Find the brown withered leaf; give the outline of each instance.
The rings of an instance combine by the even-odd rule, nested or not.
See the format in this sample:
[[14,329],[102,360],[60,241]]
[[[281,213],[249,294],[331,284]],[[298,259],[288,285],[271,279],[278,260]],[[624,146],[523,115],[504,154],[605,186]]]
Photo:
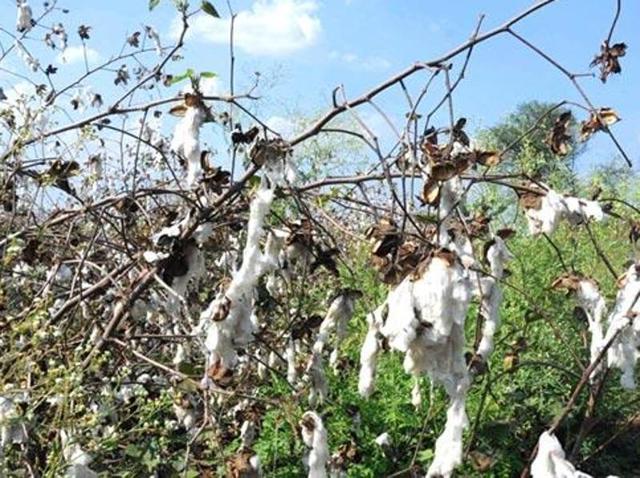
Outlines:
[[483,473],[489,471],[493,466],[495,462],[495,458],[476,450],[474,450],[469,453],[471,460],[472,467],[477,471]]
[[533,190],[523,191],[518,191],[519,200],[518,200],[521,207],[526,210],[531,209],[537,210],[541,208],[542,200],[545,194],[543,191],[537,192],[533,192],[538,188],[530,188]]
[[513,371],[517,366],[519,362],[519,356],[517,352],[510,351],[505,354],[503,361],[503,367],[505,371]]
[[487,234],[489,229],[488,227],[490,222],[491,218],[482,212],[478,211],[474,215],[471,219],[467,224],[468,232],[471,238],[478,238],[483,236]]
[[419,199],[423,205],[429,205],[434,206],[439,203],[440,195],[440,182],[430,179],[423,183],[422,193]]
[[365,234],[367,238],[372,239],[373,246],[372,250],[372,254],[379,257],[383,257],[389,254],[393,254],[402,242],[399,232],[395,223],[391,218],[384,217],[376,224],[368,228]]
[[514,229],[508,228],[502,228],[496,232],[496,235],[500,237],[501,239],[506,240],[514,236],[516,232]]
[[491,167],[498,165],[501,161],[501,155],[494,151],[474,151],[475,157],[475,161],[480,164],[484,166]]
[[465,117],[458,119],[452,130],[452,139],[458,142],[467,147],[470,145],[470,140],[467,134],[463,131],[467,121]]
[[231,134],[232,145],[245,144],[250,144],[256,138],[259,133],[259,128],[256,126],[254,126],[247,131],[243,132],[240,124],[236,124],[236,128],[234,130]]
[[180,104],[173,107],[169,110],[169,114],[170,114],[177,117],[184,117],[185,114],[187,110],[187,106],[183,104]]
[[579,286],[579,284],[583,278],[575,274],[567,273],[561,275],[552,282],[551,287],[557,290],[565,290],[568,292],[573,292],[577,290]]
[[227,478],[259,478],[260,475],[256,469],[251,465],[250,460],[255,454],[252,450],[243,448],[227,460]]
[[600,79],[604,84],[607,80],[608,76],[613,73],[617,74],[621,72],[621,68],[619,58],[625,56],[627,47],[626,43],[617,43],[610,46],[606,40],[601,44],[600,53],[593,58],[595,59],[591,62],[590,67],[598,66],[600,70]]
[[223,366],[220,360],[216,360],[213,364],[209,366],[206,372],[207,377],[213,381],[217,385],[223,388],[230,385],[233,380],[233,370],[229,368]]
[[631,225],[629,233],[629,239],[631,243],[636,244],[638,240],[639,238],[640,240],[640,222],[636,221],[635,221],[631,223]]
[[315,252],[315,258],[314,262],[310,265],[310,273],[313,274],[318,268],[323,267],[336,277],[340,276],[339,275],[335,258],[337,256],[340,254],[340,250],[336,248],[324,249],[316,245]]
[[604,129],[609,126],[612,125],[620,120],[620,118],[613,108],[604,107],[592,112],[589,119],[581,123],[581,140],[585,141],[591,137],[596,132]]
[[546,141],[553,153],[560,156],[565,156],[571,151],[571,135],[567,132],[572,119],[572,115],[571,111],[565,111],[556,120],[552,129],[547,136]]

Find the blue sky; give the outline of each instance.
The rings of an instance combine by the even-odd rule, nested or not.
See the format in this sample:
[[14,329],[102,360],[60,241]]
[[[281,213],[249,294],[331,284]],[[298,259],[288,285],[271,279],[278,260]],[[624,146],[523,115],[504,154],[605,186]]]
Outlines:
[[[336,85],[343,84],[349,96],[354,97],[417,60],[429,60],[466,40],[474,28],[480,12],[486,15],[482,30],[491,29],[533,3],[520,0],[458,0],[454,1],[408,0],[260,0],[255,2],[232,0],[233,7],[239,14],[237,26],[237,91],[251,83],[253,71],[261,71],[263,80],[262,101],[257,107],[260,114],[283,126],[294,115],[315,115],[329,108],[331,92]],[[518,103],[533,99],[545,101],[580,100],[573,86],[554,69],[506,34],[479,46],[474,53],[466,77],[455,96],[456,115],[469,117],[469,131],[492,125],[514,109]],[[558,0],[517,25],[515,29],[574,72],[586,72],[590,61],[607,33],[614,10],[614,0]],[[163,0],[158,8],[149,13],[146,0],[112,0],[108,2],[60,0],[59,5],[70,9],[68,28],[71,47],[79,45],[75,31],[79,23],[86,23],[93,27],[89,46],[97,52],[95,60],[108,58],[119,50],[126,33],[150,23],[160,32],[164,42],[169,42],[176,14],[170,0]],[[612,40],[626,42],[630,48],[622,61],[623,74],[612,76],[604,86],[598,79],[582,79],[582,83],[596,106],[614,106],[623,120],[613,128],[636,165],[640,164],[640,120],[638,91],[640,62],[637,52],[637,20],[640,16],[640,1],[623,0],[623,12]],[[214,90],[224,92],[228,87],[228,24],[202,15],[196,18],[183,62],[169,67],[177,73],[188,67],[217,72],[219,77]],[[615,156],[615,150],[605,135],[599,133],[591,142],[578,167],[584,171]],[[394,118],[402,118],[405,107],[403,96],[396,90],[379,101]],[[12,30],[15,0],[2,0],[2,8],[11,15],[0,15],[2,26]],[[381,136],[391,135],[381,120],[368,111],[364,113]],[[0,86],[7,90],[16,79],[0,72]],[[70,62],[64,75],[82,71],[82,64]],[[225,2],[213,0],[223,17],[228,16]],[[36,11],[42,7],[32,2]],[[416,88],[420,81],[410,82]]]

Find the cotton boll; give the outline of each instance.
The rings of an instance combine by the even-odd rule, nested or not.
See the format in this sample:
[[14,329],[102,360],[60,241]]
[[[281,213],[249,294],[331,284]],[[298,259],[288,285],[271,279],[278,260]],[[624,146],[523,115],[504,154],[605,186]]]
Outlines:
[[463,188],[462,181],[458,176],[456,176],[442,183],[440,190],[439,217],[442,220],[447,218],[460,201],[464,192]]
[[308,411],[303,414],[300,424],[303,441],[310,450],[306,461],[309,469],[308,478],[327,478],[326,465],[329,458],[329,454],[327,440],[327,432],[320,417],[314,412]]
[[287,380],[290,384],[294,384],[297,380],[296,354],[296,341],[292,339],[289,339],[285,350],[285,356],[287,363]]
[[314,409],[318,404],[322,404],[326,400],[328,393],[328,387],[324,370],[322,356],[320,352],[314,351],[311,356],[307,365],[306,372],[309,378],[310,384],[309,405]]
[[[635,373],[634,369],[638,357],[637,348],[640,343],[640,325],[636,314],[640,314],[640,300],[636,301],[636,297],[640,294],[640,279],[635,263],[627,271],[622,289],[618,293],[614,307],[608,319],[608,329],[602,344],[608,343],[618,332],[617,338],[608,350],[608,361],[610,366],[622,369],[621,384],[626,389],[635,389],[636,385],[634,377]],[[627,312],[632,314],[632,318],[628,317]]]
[[592,478],[591,475],[586,474],[576,470],[572,464],[566,460],[565,453],[556,437],[552,434],[545,432],[540,436],[538,443],[538,450],[535,458],[531,465],[531,474],[532,478]]
[[339,292],[336,297],[332,301],[322,322],[315,342],[313,348],[314,352],[322,353],[323,349],[327,342],[332,329],[336,329],[336,346],[334,350],[338,349],[340,343],[346,335],[347,324],[353,315],[355,308],[355,299],[359,294],[347,290]]
[[463,435],[463,431],[468,425],[468,421],[465,409],[465,394],[463,392],[457,396],[453,397],[447,413],[447,419],[444,431],[436,441],[435,448],[434,459],[429,468],[426,476],[427,478],[438,477],[449,478],[452,474],[455,468],[462,463]]
[[367,319],[369,326],[360,354],[360,360],[361,366],[359,374],[358,390],[360,395],[366,398],[370,396],[374,388],[374,382],[377,363],[377,358],[380,348],[377,336],[379,332],[377,328],[374,324],[371,315]]
[[92,460],[91,456],[81,448],[81,446],[71,438],[70,434],[65,430],[61,430],[60,433],[62,448],[62,453],[64,458],[68,465],[65,476],[69,478],[95,478],[99,475],[88,467]]
[[604,217],[604,213],[601,207],[597,201],[586,200],[574,197],[564,197],[565,211],[565,218],[573,225],[581,224],[587,220],[603,221]]
[[385,432],[376,437],[374,441],[377,445],[381,447],[390,447],[391,445],[391,439],[389,433]]
[[509,252],[503,239],[496,235],[493,239],[493,243],[487,250],[486,258],[490,266],[491,273],[495,278],[500,279],[504,276],[504,267],[506,263],[513,259],[513,255]]
[[[593,363],[600,353],[604,344],[603,339],[602,318],[605,312],[606,304],[596,284],[590,280],[581,280],[576,291],[576,296],[578,304],[585,312],[587,317],[589,330],[591,335],[590,350],[590,362]],[[593,372],[591,379],[597,372],[598,369]]]
[[420,407],[422,402],[422,398],[419,380],[417,377],[414,380],[414,385],[412,389],[411,396],[411,401],[412,405],[416,408]]
[[16,28],[18,32],[25,33],[31,30],[35,23],[33,19],[31,7],[28,4],[27,0],[19,0],[17,6],[18,8],[17,13]]
[[15,404],[14,400],[4,396],[0,396],[0,458],[2,455],[2,450],[8,445],[26,442],[28,437],[26,426],[19,421],[14,420],[18,417],[18,410]]
[[525,214],[527,218],[528,222],[529,231],[531,235],[552,234],[555,230],[565,210],[565,205],[563,197],[554,191],[549,189],[542,199],[541,204],[539,209],[530,208],[525,210]]
[[172,363],[177,366],[181,364],[186,360],[187,356],[185,348],[182,344],[178,344],[176,348],[176,352],[174,358],[172,359]]
[[176,126],[171,145],[172,150],[181,155],[187,160],[187,184],[189,187],[193,186],[201,173],[201,153],[199,141],[200,141],[200,128],[204,120],[204,111],[199,107],[188,107],[183,118]]
[[155,29],[151,26],[145,26],[145,30],[147,35],[152,41],[155,47],[156,51],[156,53],[160,56],[162,56],[162,48],[160,39],[159,35]]

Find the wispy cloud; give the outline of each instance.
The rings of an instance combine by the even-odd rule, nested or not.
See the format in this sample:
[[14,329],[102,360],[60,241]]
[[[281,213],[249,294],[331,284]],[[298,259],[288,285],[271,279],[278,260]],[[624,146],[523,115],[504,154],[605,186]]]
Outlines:
[[357,69],[368,71],[381,71],[389,69],[392,65],[390,61],[380,56],[370,56],[362,57],[354,53],[348,52],[342,52],[333,50],[335,51],[330,52],[329,57],[332,60],[341,62]]
[[69,65],[81,62],[84,62],[85,54],[85,47],[86,49],[86,55],[88,63],[94,63],[100,59],[100,54],[95,50],[89,47],[77,46],[70,46],[64,50],[64,51],[57,55],[56,60],[59,64],[69,64]]
[[[317,14],[318,4],[316,0],[256,0],[249,10],[242,10],[237,14],[234,26],[234,45],[245,52],[256,56],[281,56],[290,54],[315,44],[322,30],[320,19]],[[189,34],[192,40],[198,40],[218,44],[227,44],[229,40],[230,18],[219,19],[203,14],[192,20]],[[179,25],[174,25],[173,30],[174,34]]]

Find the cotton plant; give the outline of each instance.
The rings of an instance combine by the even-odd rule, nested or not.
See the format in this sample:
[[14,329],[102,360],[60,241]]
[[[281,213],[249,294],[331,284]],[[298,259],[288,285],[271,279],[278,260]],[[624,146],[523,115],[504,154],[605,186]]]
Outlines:
[[627,389],[636,389],[635,374],[635,366],[640,356],[638,349],[640,345],[640,321],[637,316],[640,312],[640,272],[637,264],[632,264],[626,272],[621,282],[621,288],[617,295],[613,309],[608,318],[608,328],[603,341],[605,345],[616,337],[608,351],[608,365],[622,370],[621,385]]
[[304,460],[305,465],[308,467],[308,478],[327,478],[327,463],[329,459],[329,454],[327,436],[327,431],[321,418],[315,412],[307,411],[303,415],[299,423],[304,444],[310,449]]
[[[554,434],[544,431],[539,438],[537,453],[530,470],[532,478],[593,478],[592,476],[577,470],[567,459],[564,451],[560,443]],[[610,475],[606,478],[618,478]]]

